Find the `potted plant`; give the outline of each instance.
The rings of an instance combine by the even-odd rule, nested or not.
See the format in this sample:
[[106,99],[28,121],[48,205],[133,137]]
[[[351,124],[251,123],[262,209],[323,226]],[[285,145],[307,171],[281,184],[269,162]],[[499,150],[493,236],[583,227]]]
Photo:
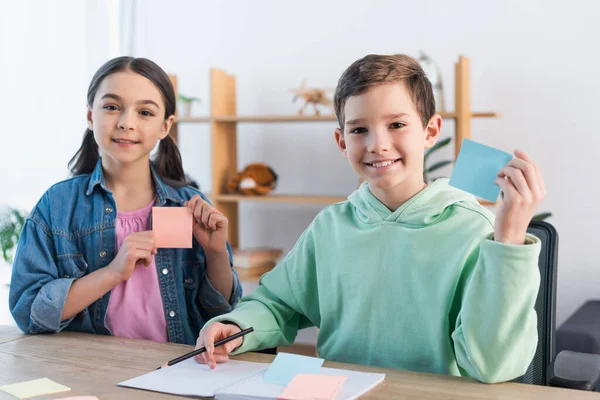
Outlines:
[[425,152],[424,160],[423,177],[425,182],[429,183],[435,179],[430,177],[431,173],[452,163],[452,160],[447,160],[439,161],[430,166],[428,166],[427,162],[429,157],[435,152],[447,146],[451,142],[451,138],[449,137],[438,142],[430,148]]
[[180,94],[178,96],[179,100],[183,103],[184,107],[184,111],[183,116],[188,117],[192,116],[191,115],[191,109],[194,102],[196,102],[200,103],[200,99],[196,97],[188,97],[184,95]]
[[26,211],[10,207],[0,211],[0,247],[2,258],[9,266],[12,265],[13,258],[20,235],[26,219],[28,215]]

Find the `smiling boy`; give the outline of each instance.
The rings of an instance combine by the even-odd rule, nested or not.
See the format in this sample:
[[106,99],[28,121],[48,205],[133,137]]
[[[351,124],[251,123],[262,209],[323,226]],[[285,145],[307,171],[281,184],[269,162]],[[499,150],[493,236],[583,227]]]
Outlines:
[[[431,85],[418,63],[406,55],[369,55],[354,62],[340,77],[334,100],[339,127],[335,132],[336,143],[352,167],[365,181],[346,201],[329,206],[320,212],[292,249],[273,271],[263,276],[259,287],[232,312],[212,319],[201,331],[197,344],[211,349],[197,360],[214,366],[216,362],[225,362],[231,350],[237,353],[293,343],[298,330],[310,326],[320,327],[317,344],[318,354],[327,360],[474,377],[484,382],[507,381],[524,374],[533,357],[537,342],[535,303],[539,284],[538,258],[541,242],[525,232],[537,206],[546,195],[539,167],[524,153],[515,150],[515,158],[502,169],[496,182],[504,191],[504,199],[495,216],[481,206],[474,196],[449,186],[447,179],[439,179],[428,185],[423,180],[424,151],[436,144],[443,119],[436,113]],[[213,349],[214,341],[251,326],[256,332]]]

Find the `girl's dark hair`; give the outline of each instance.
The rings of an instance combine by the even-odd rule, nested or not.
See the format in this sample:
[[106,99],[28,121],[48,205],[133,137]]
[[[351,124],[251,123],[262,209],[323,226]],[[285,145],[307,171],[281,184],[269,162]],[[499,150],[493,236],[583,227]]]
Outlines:
[[[99,86],[106,77],[112,74],[125,71],[131,71],[143,76],[151,81],[160,90],[165,106],[165,120],[176,112],[176,98],[173,86],[167,74],[156,64],[148,59],[128,57],[124,56],[115,58],[103,64],[93,77],[88,89],[87,98],[87,104],[91,109]],[[169,134],[160,143],[154,162],[158,174],[166,183],[176,187],[180,187],[188,184],[184,173],[181,156],[177,146]],[[99,159],[99,151],[91,129],[86,129],[81,147],[68,163],[69,169],[74,176],[89,173],[93,171]]]

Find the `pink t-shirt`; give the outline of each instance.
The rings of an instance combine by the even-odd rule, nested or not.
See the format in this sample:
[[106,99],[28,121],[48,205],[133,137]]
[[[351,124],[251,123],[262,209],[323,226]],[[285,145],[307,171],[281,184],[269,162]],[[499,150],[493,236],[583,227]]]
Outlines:
[[[106,317],[106,326],[114,336],[152,340],[163,342],[168,342],[166,322],[159,284],[156,264],[153,255],[151,264],[146,268],[141,262],[137,264],[130,279],[118,285],[112,289]],[[117,253],[125,238],[131,233],[149,230],[149,220],[154,202],[139,210],[128,212],[117,212],[116,229]]]

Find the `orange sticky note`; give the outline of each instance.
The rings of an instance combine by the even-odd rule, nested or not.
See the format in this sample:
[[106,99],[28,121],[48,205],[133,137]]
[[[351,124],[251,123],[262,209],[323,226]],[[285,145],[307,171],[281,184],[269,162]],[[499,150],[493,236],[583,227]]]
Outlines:
[[310,374],[297,374],[278,398],[286,400],[303,400],[307,399],[318,400],[333,400],[348,377],[342,376],[329,376]]
[[193,228],[193,215],[188,211],[187,207],[152,207],[152,229],[155,235],[156,243],[157,248],[192,248]]

